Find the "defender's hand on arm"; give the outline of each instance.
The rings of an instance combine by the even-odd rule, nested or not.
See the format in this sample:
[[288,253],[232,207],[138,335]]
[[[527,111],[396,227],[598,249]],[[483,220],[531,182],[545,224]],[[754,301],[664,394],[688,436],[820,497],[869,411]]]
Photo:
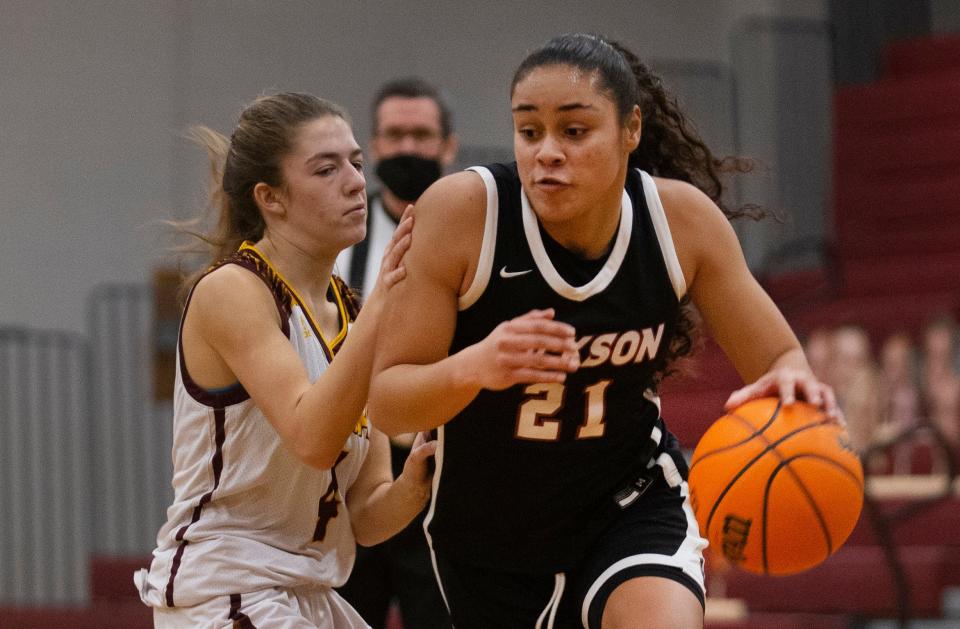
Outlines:
[[403,213],[390,241],[384,251],[381,261],[380,270],[373,290],[382,292],[389,289],[403,279],[406,274],[406,269],[403,263],[403,257],[411,246],[414,219],[412,215],[413,205],[408,205]]
[[386,540],[401,531],[426,505],[430,497],[432,477],[427,461],[436,451],[436,441],[426,441],[426,437],[422,432],[417,438],[400,476],[396,480],[392,478],[389,442],[383,433],[371,425],[370,434],[370,450],[357,479],[346,495],[352,525],[357,542],[364,546],[371,546]]
[[417,434],[400,476],[394,482],[403,486],[408,493],[413,496],[423,504],[427,502],[431,494],[432,474],[429,464],[429,459],[434,456],[438,445],[436,440],[431,439],[429,433],[421,431]]

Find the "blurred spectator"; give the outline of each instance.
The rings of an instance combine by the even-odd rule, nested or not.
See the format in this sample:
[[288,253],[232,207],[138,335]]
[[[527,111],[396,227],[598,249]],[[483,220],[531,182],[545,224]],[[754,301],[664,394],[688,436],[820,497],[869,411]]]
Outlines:
[[827,382],[833,386],[839,403],[845,414],[851,440],[858,451],[864,451],[872,441],[880,412],[880,390],[878,373],[871,351],[870,339],[864,329],[854,325],[845,325],[835,329],[830,338],[829,364]]
[[858,451],[864,452],[873,444],[888,443],[864,464],[876,473],[893,473],[898,474],[942,472],[945,464],[929,431],[922,431],[905,439],[898,438],[913,427],[931,425],[951,444],[954,458],[960,456],[960,339],[957,322],[947,315],[931,320],[924,330],[919,348],[905,331],[893,334],[883,341],[877,365],[872,356],[870,338],[862,328],[853,324],[832,328],[815,328],[806,338],[804,348],[814,373],[834,388],[838,401],[846,416],[851,440]]
[[928,324],[924,331],[922,368],[921,373],[921,388],[925,409],[930,422],[956,449],[960,444],[960,377],[956,365],[957,329],[956,323],[951,317],[939,317]]
[[832,331],[824,327],[819,327],[810,332],[806,339],[804,350],[809,364],[813,372],[820,380],[829,382],[830,373],[831,351],[832,353],[831,342]]
[[337,266],[344,280],[365,298],[373,287],[379,271],[382,253],[408,204],[415,203],[423,192],[442,175],[455,159],[459,148],[459,139],[453,128],[453,115],[444,95],[439,88],[418,77],[409,77],[391,80],[381,86],[374,98],[372,106],[372,135],[369,151],[372,168],[381,184],[378,190],[368,194],[367,238],[338,255]]
[[[916,347],[907,333],[896,333],[885,339],[881,352],[880,394],[879,407],[879,423],[873,437],[875,441],[891,441],[897,436],[914,427],[920,423],[920,394]],[[893,444],[889,452],[890,457],[888,471],[894,473],[911,473],[913,445],[909,443]]]
[[905,333],[897,333],[888,337],[884,342],[881,352],[881,397],[879,422],[884,428],[892,433],[902,431],[917,425],[920,415],[920,397],[916,350],[911,338]]

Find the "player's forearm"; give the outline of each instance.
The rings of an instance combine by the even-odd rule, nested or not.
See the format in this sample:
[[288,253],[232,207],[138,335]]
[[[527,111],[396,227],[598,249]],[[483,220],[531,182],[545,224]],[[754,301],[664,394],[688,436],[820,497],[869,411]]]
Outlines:
[[366,404],[369,391],[370,377],[380,311],[378,307],[365,307],[351,328],[349,334],[328,369],[303,393],[294,406],[293,415],[297,431],[291,442],[291,446],[301,459],[313,467],[328,469],[334,465],[348,436],[353,432]]
[[768,369],[768,371],[779,368],[789,368],[809,372],[811,371],[809,364],[802,349],[799,345],[793,345],[781,353],[773,362]]
[[422,488],[418,488],[402,477],[392,482],[385,482],[375,487],[370,494],[351,506],[351,519],[357,543],[363,546],[370,546],[378,544],[392,537],[404,529],[427,504],[430,494]]
[[374,375],[371,387],[369,406],[370,416],[376,418],[377,426],[390,436],[410,432],[433,429],[449,421],[472,401],[481,389],[467,356],[469,349],[437,362],[425,365],[403,364],[392,366]]

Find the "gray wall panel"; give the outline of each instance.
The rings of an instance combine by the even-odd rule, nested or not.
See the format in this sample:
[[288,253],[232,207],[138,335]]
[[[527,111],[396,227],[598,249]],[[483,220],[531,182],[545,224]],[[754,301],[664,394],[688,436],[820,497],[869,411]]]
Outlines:
[[87,599],[90,542],[88,498],[90,491],[88,436],[89,422],[86,385],[80,378],[88,366],[87,344],[75,334],[0,327],[0,376],[4,377],[0,391],[0,436],[2,440],[4,481],[0,488],[0,501],[4,506],[0,532],[0,560],[4,567],[0,581],[0,604],[25,605],[40,603],[73,604]]

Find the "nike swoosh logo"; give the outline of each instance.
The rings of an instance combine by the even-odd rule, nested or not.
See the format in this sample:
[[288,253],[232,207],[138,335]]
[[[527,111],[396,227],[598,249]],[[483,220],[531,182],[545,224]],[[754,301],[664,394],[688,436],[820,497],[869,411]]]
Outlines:
[[512,272],[508,271],[506,266],[504,266],[499,273],[502,278],[511,278],[519,276],[525,275],[532,272],[532,269],[525,270],[521,271],[516,271]]

